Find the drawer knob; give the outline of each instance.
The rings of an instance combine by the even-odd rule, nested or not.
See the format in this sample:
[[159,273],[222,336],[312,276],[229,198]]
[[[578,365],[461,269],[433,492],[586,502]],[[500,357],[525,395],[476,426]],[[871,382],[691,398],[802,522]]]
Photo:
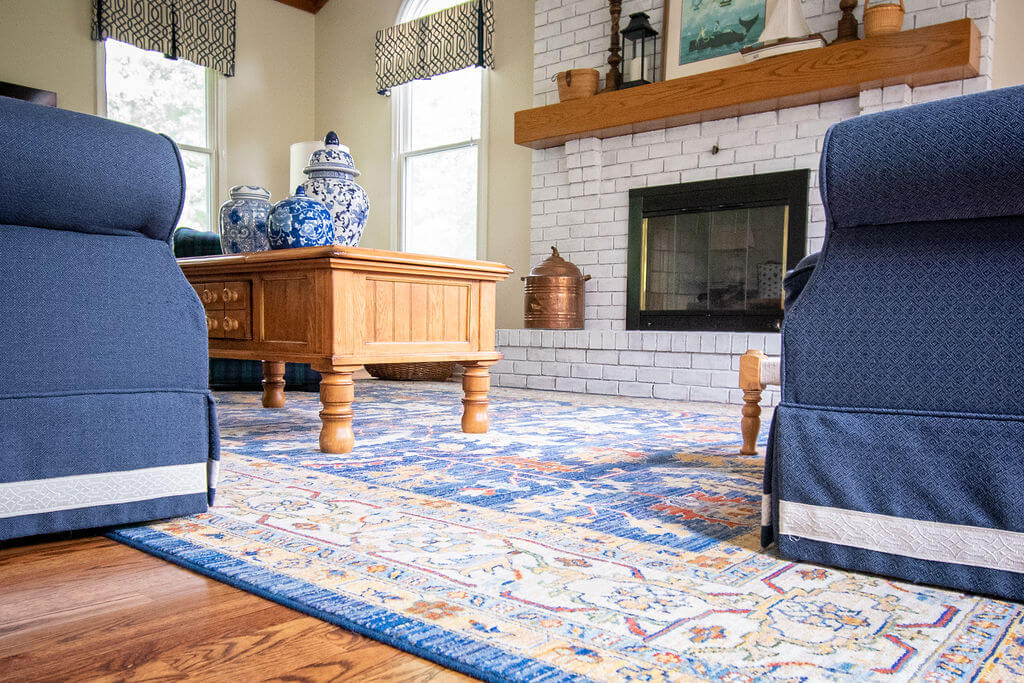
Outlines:
[[222,293],[223,295],[223,300],[226,302],[233,302],[239,300],[239,294],[237,291],[229,290],[228,288],[224,288]]
[[218,329],[219,324],[219,320],[207,316],[207,322],[208,330],[213,331]]
[[210,290],[204,288],[204,289],[201,295],[201,299],[204,304],[208,304],[213,303],[216,299],[216,294]]
[[233,331],[239,329],[239,320],[229,317],[225,317],[223,323],[224,321],[224,331]]

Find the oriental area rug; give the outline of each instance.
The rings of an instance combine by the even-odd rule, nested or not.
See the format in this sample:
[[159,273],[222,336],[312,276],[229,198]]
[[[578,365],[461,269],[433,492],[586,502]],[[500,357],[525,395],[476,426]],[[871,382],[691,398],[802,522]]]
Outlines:
[[460,385],[367,381],[356,384],[355,451],[337,456],[317,451],[317,395],[291,392],[284,410],[263,410],[258,393],[219,393],[223,460],[215,505],[205,514],[114,531],[111,537],[196,571],[481,679],[499,681],[760,681],[831,680],[930,681],[1021,680],[1024,676],[1024,607],[1016,604],[779,559],[758,546],[762,458],[739,455],[738,406],[640,401],[501,389],[492,392],[490,432],[479,436],[460,432]]

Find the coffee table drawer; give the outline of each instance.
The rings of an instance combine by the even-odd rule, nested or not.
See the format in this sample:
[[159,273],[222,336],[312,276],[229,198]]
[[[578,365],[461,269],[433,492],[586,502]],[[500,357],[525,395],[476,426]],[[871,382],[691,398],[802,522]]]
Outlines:
[[208,313],[207,318],[209,337],[214,338],[248,340],[252,339],[251,310],[229,310]]
[[209,310],[218,310],[223,309],[224,305],[223,297],[224,283],[218,282],[206,282],[202,283],[193,283],[192,285],[196,292],[205,309]]
[[221,299],[223,302],[223,307],[228,310],[249,310],[251,307],[251,282],[247,280],[244,281],[224,282],[221,291]]

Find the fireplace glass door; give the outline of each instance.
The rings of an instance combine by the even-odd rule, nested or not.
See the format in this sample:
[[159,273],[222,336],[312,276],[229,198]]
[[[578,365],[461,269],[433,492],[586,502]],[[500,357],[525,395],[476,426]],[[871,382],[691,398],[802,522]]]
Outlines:
[[788,205],[698,212],[652,217],[644,220],[644,266],[641,308],[647,311],[753,311],[776,310],[781,307],[782,276],[787,267],[785,251],[788,215]]
[[[794,196],[756,196],[743,199],[741,193],[727,192],[725,196],[711,201],[705,192],[685,193],[673,207],[657,199],[646,201],[637,231],[631,230],[631,250],[640,252],[630,259],[629,288],[639,301],[628,301],[629,329],[696,329],[750,331],[775,329],[783,314],[782,276],[803,254],[807,184]],[[737,179],[727,179],[730,188],[736,188]],[[639,243],[634,249],[634,231]],[[791,225],[799,220],[799,230]],[[793,202],[801,202],[795,211]]]

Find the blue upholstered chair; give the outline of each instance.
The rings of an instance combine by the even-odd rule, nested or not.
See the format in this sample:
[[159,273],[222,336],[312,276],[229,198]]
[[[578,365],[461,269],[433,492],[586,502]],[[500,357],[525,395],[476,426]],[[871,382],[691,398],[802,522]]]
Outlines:
[[783,331],[782,400],[772,423],[766,472],[765,543],[775,542],[783,557],[897,577],[905,580],[1024,600],[1024,378],[1020,359],[1024,344],[1024,88],[1010,88],[843,121],[828,132],[821,161],[820,182],[828,223],[824,249],[802,293],[793,277]]
[[0,97],[0,349],[0,539],[150,520],[205,511],[218,447],[215,407],[207,386],[207,339],[203,308],[174,261],[169,241],[184,198],[184,177],[178,150],[168,138],[108,120]]

